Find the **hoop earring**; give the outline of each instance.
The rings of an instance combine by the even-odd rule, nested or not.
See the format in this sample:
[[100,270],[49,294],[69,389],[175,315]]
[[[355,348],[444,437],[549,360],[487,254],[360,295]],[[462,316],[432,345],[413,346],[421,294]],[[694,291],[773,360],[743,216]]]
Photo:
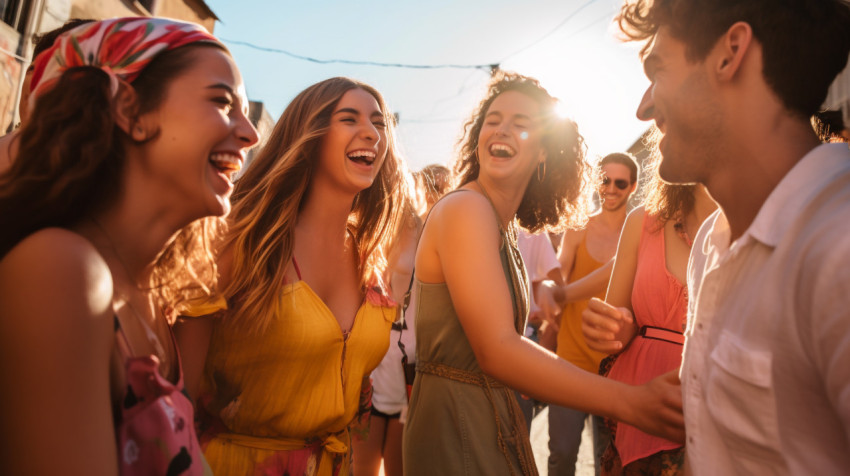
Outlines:
[[546,165],[545,160],[540,162],[539,163],[537,169],[537,177],[539,182],[543,182],[546,172]]

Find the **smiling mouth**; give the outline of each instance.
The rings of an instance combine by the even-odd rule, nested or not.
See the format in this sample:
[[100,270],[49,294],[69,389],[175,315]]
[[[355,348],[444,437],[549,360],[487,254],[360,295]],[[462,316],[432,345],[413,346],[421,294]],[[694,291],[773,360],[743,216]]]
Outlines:
[[508,145],[498,143],[496,144],[492,144],[489,148],[489,152],[493,157],[504,158],[510,158],[516,155],[516,151]]
[[220,173],[226,177],[232,182],[236,174],[242,169],[242,158],[232,154],[222,153],[211,154],[209,161],[214,168]]
[[371,166],[374,162],[376,158],[377,154],[373,151],[365,150],[357,150],[347,154],[348,159],[354,162],[368,166]]

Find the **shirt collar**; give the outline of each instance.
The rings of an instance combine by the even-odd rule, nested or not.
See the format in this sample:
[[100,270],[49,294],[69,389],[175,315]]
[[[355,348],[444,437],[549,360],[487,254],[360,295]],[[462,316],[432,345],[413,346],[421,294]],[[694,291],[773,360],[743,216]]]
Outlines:
[[[772,247],[776,247],[781,239],[803,211],[810,196],[823,188],[844,168],[850,166],[850,149],[846,143],[838,144],[823,144],[811,150],[788,172],[770,194],[760,209],[752,224],[738,240],[738,244],[742,245],[752,238]],[[724,222],[728,229],[728,221],[718,220]]]

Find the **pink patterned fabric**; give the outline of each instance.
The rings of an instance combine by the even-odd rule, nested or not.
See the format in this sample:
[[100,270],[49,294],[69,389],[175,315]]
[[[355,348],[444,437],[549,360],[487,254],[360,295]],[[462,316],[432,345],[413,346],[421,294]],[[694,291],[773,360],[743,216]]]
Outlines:
[[109,74],[112,80],[113,95],[117,90],[119,80],[132,82],[155,56],[161,53],[195,42],[206,42],[224,46],[200,25],[161,18],[129,17],[87,23],[71,30],[58,37],[53,46],[35,58],[31,89],[33,97],[50,88],[67,69],[83,66],[97,67]]
[[211,472],[205,461],[194,428],[194,413],[192,403],[182,392],[182,371],[177,385],[171,383],[159,374],[159,361],[156,356],[127,357],[125,366],[128,384],[124,400],[121,405],[121,417],[117,430],[120,471],[121,476],[144,475],[166,475],[211,476]]

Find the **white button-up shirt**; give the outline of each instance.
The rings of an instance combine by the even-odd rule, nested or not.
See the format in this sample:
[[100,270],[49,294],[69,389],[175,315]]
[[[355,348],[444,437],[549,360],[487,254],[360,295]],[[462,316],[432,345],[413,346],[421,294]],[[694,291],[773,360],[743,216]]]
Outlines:
[[763,205],[749,229],[732,244],[727,219],[719,209],[703,225],[694,242],[688,278],[691,295],[681,376],[687,437],[687,457],[694,474],[739,474],[850,475],[850,151],[846,144],[828,144],[812,149],[781,181]]

